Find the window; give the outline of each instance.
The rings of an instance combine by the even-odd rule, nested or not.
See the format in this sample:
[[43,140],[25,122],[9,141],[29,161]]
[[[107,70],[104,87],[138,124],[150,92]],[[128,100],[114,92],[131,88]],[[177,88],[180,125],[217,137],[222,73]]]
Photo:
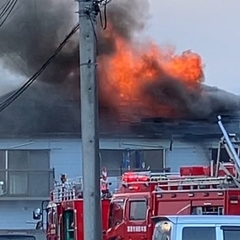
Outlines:
[[155,226],[153,236],[153,240],[169,240],[171,239],[171,235],[172,223],[167,221],[160,221],[162,222],[158,222]]
[[69,211],[65,211],[63,215],[64,215],[63,221],[64,231],[65,239],[68,240],[73,240],[74,238],[74,214],[73,210],[67,210]]
[[111,228],[117,225],[123,221],[123,208],[125,200],[123,199],[119,199],[117,200],[113,200],[110,205],[109,222],[109,228]]
[[224,211],[224,208],[221,206],[206,206],[202,207],[192,207],[191,214],[194,215],[223,215]]
[[183,230],[183,240],[201,240],[205,239],[210,240],[216,240],[216,238],[215,227],[204,227],[198,226],[200,227],[184,227]]
[[[225,163],[229,162],[230,157],[229,156],[225,148],[221,148],[220,153],[220,162],[224,162]],[[211,151],[211,158],[214,162],[215,164],[217,160],[218,151],[218,148],[212,148]],[[235,149],[236,152],[238,152],[238,149]]]
[[[0,153],[0,195],[16,196],[35,197],[48,197],[50,190],[53,177],[53,172],[50,167],[49,151],[45,150],[2,150]],[[40,187],[35,187],[40,184],[38,183],[42,183]]]
[[108,149],[101,149],[100,152],[101,165],[102,167],[106,167],[108,172],[108,176],[120,176],[124,170],[128,168],[129,165],[131,169],[140,169],[150,167],[151,170],[158,171],[162,170],[164,167],[164,157],[163,150],[161,149],[154,150],[152,149],[147,150],[135,149],[126,149],[122,150]]
[[22,235],[16,234],[9,234],[7,235],[2,235],[0,236],[0,240],[36,240],[35,236],[27,235],[20,234]]
[[239,240],[240,236],[239,238],[240,234],[240,227],[236,227],[229,226],[225,227],[221,227],[223,231],[224,240]]
[[133,200],[135,201],[130,201],[130,214],[129,219],[132,220],[145,220],[146,218],[147,204],[146,200]]

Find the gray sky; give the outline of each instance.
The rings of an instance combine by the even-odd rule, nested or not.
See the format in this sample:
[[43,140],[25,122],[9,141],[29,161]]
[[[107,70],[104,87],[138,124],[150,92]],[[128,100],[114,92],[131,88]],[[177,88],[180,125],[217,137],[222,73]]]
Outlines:
[[240,13],[240,0],[175,0],[150,0],[151,4],[151,14],[152,18],[148,21],[148,27],[147,32],[160,44],[170,44],[176,47],[177,53],[189,49],[200,54],[205,65],[204,71],[207,84],[218,87],[240,95]]

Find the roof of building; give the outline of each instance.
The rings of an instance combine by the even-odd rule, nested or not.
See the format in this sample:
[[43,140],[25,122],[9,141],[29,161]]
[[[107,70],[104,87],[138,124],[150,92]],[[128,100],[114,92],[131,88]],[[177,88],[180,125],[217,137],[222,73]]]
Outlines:
[[[72,137],[80,137],[80,104],[78,100],[78,91],[74,94],[70,95],[68,90],[67,94],[63,94],[63,88],[45,83],[41,82],[37,82],[28,89],[14,102],[2,112],[0,114],[0,134],[1,138],[12,137],[41,137],[45,136]],[[228,131],[236,133],[239,133],[239,118],[238,107],[234,110],[227,105],[224,110],[215,112],[206,118],[187,118],[179,120],[167,118],[147,118],[132,122],[121,122],[115,114],[107,108],[100,108],[100,137],[131,137],[154,138],[178,136],[182,136],[195,139],[195,138],[218,137],[221,133],[217,123],[217,115],[222,113],[223,121]],[[216,96],[225,94],[225,99],[233,99],[238,105],[240,97],[234,95],[211,87],[206,87],[208,93],[215,92]],[[8,97],[9,94],[1,97],[1,102]]]

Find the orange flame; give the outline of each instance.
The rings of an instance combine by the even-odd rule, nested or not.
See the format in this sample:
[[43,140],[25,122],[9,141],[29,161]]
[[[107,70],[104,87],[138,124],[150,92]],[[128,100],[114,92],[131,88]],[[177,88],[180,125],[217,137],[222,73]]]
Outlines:
[[145,117],[152,117],[156,115],[163,117],[165,116],[174,114],[172,108],[163,103],[159,105],[151,104],[143,93],[143,87],[147,84],[156,81],[161,81],[161,77],[168,76],[179,81],[187,88],[196,88],[203,80],[202,61],[199,55],[190,51],[183,52],[181,55],[177,55],[172,51],[165,51],[153,43],[147,44],[138,44],[130,43],[113,32],[111,28],[107,31],[106,35],[113,37],[115,40],[115,47],[116,51],[111,55],[105,55],[100,57],[100,71],[101,79],[106,82],[100,86],[102,94],[110,100],[112,105],[119,109],[121,105],[129,108],[131,105],[132,109],[129,114],[133,115],[133,110],[139,111],[144,109],[144,113]]

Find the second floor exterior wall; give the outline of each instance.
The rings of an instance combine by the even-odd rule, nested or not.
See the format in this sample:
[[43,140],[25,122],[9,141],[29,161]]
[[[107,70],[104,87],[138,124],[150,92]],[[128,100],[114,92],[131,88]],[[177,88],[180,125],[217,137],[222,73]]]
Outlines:
[[[0,199],[31,200],[43,200],[48,199],[50,190],[53,185],[53,178],[59,179],[60,175],[63,173],[67,174],[67,177],[72,178],[82,175],[81,139],[66,139],[56,138],[54,139],[1,139],[0,142]],[[131,169],[140,168],[149,166],[151,170],[156,171],[166,167],[175,172],[178,171],[180,166],[185,165],[197,165],[208,164],[211,159],[211,149],[217,147],[218,139],[210,140],[204,142],[186,142],[179,140],[175,140],[172,147],[169,139],[118,139],[100,139],[100,159],[102,167],[106,167],[110,176],[119,176],[122,170],[126,165],[129,160]]]
[[[21,191],[23,192],[26,188],[15,185],[21,182],[25,184],[33,195],[14,194],[10,196],[4,195],[0,196],[0,214],[7,217],[0,218],[0,229],[35,229],[35,221],[30,224],[32,216],[32,211],[40,206],[42,200],[47,200],[49,197],[49,190],[52,185],[51,178],[48,178],[54,168],[54,175],[57,181],[62,173],[66,173],[68,178],[74,178],[82,174],[81,139],[66,139],[60,138],[46,139],[0,139],[0,152],[4,152],[8,151],[8,171],[1,166],[1,172],[8,172],[10,176],[14,173],[12,179],[8,184],[11,190]],[[169,167],[172,171],[177,172],[180,166],[187,165],[207,165],[212,158],[212,149],[216,150],[219,139],[214,139],[206,141],[190,142],[175,140],[172,145],[170,139],[157,139],[153,140],[145,139],[113,139],[101,139],[100,144],[101,165],[106,166],[110,177],[113,178],[120,173],[122,163],[128,153],[130,154],[131,167],[139,166],[139,154],[141,154],[146,166],[150,165],[155,170],[164,167]],[[9,162],[13,159],[13,164]]]

